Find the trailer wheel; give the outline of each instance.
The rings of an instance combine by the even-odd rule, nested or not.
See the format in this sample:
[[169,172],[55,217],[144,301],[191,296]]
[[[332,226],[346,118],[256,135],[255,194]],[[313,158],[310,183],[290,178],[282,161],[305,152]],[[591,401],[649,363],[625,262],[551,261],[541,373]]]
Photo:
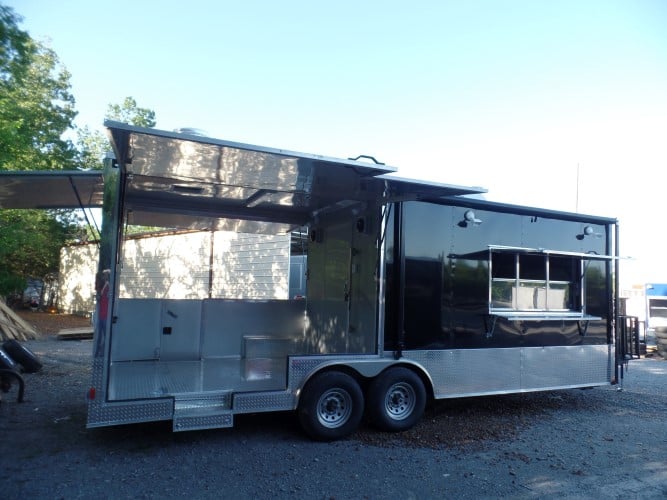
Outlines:
[[369,419],[374,425],[383,430],[393,432],[398,432],[407,430],[414,426],[422,417],[426,403],[426,392],[423,382],[417,374],[406,368],[399,367],[390,369],[373,380],[369,387],[367,395]]
[[353,433],[357,428],[363,416],[364,406],[364,399],[362,390],[356,380],[351,376],[341,372],[333,371],[318,374],[305,386],[298,411],[299,419],[304,430],[311,438],[322,441],[330,441],[343,438]]
[[4,342],[2,347],[15,361],[23,367],[23,371],[27,373],[33,373],[37,372],[42,368],[42,364],[38,357],[29,349],[15,339],[11,339]]

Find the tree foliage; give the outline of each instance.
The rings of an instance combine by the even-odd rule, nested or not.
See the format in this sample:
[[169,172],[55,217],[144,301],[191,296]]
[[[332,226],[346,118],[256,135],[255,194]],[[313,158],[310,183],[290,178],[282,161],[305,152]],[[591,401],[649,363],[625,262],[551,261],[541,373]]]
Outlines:
[[53,50],[37,42],[17,26],[20,19],[9,7],[0,6],[0,170],[49,170],[74,168],[76,152],[72,142],[62,138],[64,133],[73,128],[73,121],[76,115],[74,98],[70,92],[70,74],[61,64]]
[[155,118],[155,112],[147,108],[138,107],[136,100],[132,97],[126,97],[122,104],[109,104],[105,118],[137,126],[150,128],[155,127],[156,123]]
[[[74,98],[71,93],[70,74],[61,64],[55,52],[48,47],[34,40],[19,25],[22,19],[10,8],[0,4],[0,170],[70,170],[76,168],[101,169],[103,156],[110,148],[106,137],[101,133],[85,127],[77,129],[73,122],[76,115]],[[37,278],[58,270],[60,249],[65,243],[85,237],[85,231],[78,220],[79,214],[70,211],[0,210],[0,296],[19,291],[25,286],[26,277]],[[155,111],[137,106],[135,98],[127,97],[122,103],[109,105],[106,118],[146,127],[155,127]],[[63,139],[65,133],[74,130],[78,133],[77,148],[71,141]]]
[[27,33],[18,28],[18,18],[10,8],[0,5],[0,77],[4,81],[8,80],[10,76],[25,71],[29,63],[30,48],[31,40]]
[[80,168],[87,170],[102,170],[104,154],[111,149],[108,139],[104,134],[97,130],[93,130],[87,126],[77,129],[77,138],[78,160]]
[[[88,169],[101,169],[104,156],[110,149],[110,145],[105,135],[97,130],[93,130],[86,126],[77,130],[77,135],[78,157],[81,168]],[[109,104],[106,111],[105,119],[118,121],[132,125],[151,128],[155,126],[155,112],[147,108],[139,107],[136,101],[133,97],[126,97],[122,104]]]
[[0,215],[0,295],[5,295],[13,292],[22,290],[28,277],[42,277],[49,273],[57,271],[58,267],[60,249],[65,241],[69,240],[81,231],[79,227],[44,211],[34,210],[1,210]]

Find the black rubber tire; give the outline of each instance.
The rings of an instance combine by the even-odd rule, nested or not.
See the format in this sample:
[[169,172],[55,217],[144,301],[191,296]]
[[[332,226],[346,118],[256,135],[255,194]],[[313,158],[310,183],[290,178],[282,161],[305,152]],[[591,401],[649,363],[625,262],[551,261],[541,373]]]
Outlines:
[[3,343],[3,349],[19,364],[23,367],[23,371],[27,373],[34,373],[42,369],[42,364],[38,357],[29,349],[14,339],[10,339]]
[[0,369],[12,370],[16,372],[20,372],[20,367],[18,363],[9,355],[4,348],[0,348]]
[[315,440],[322,441],[331,441],[345,438],[356,431],[362,419],[364,410],[364,400],[363,393],[358,383],[353,377],[342,372],[334,371],[328,371],[314,376],[304,387],[298,409],[298,414],[301,425],[308,436]]
[[426,404],[427,395],[424,385],[420,377],[410,369],[403,367],[397,367],[389,369],[378,376],[371,383],[367,392],[367,408],[369,421],[381,430],[392,432],[400,432],[410,429],[422,418]]

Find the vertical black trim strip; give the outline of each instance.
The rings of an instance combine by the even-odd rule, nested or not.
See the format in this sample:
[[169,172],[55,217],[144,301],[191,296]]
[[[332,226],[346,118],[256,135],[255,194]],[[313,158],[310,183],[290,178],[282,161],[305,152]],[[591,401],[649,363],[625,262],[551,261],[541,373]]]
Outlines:
[[[215,261],[214,256],[214,245],[215,229],[212,227],[209,233],[210,237],[209,254],[209,268],[208,277],[209,281],[208,292],[208,298],[211,299],[213,290],[214,270]],[[288,287],[289,289],[289,282]]]
[[403,203],[397,203],[396,208],[394,234],[395,236],[395,266],[397,266],[398,276],[397,290],[396,297],[397,306],[396,329],[398,338],[397,341],[397,347],[394,355],[396,359],[401,359],[405,345],[405,281],[405,246],[404,237],[405,233],[404,228],[404,208]]
[[[620,281],[619,272],[620,268],[619,255],[620,246],[619,239],[619,225],[617,221],[613,226],[614,230],[615,261],[614,264],[614,282],[613,299],[611,305],[612,313],[609,317],[614,320],[608,327],[609,334],[607,334],[615,340],[615,382],[619,384],[624,375],[622,365],[625,360],[621,358],[623,349],[620,349],[619,328],[619,285]],[[619,377],[619,366],[620,368],[620,380]]]

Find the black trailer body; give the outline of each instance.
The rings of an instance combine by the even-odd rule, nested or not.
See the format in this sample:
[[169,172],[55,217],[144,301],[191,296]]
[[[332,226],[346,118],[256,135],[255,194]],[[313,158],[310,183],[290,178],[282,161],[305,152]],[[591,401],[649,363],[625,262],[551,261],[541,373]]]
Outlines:
[[397,206],[389,220],[386,267],[387,284],[386,302],[385,351],[429,366],[428,373],[440,373],[431,378],[435,397],[453,397],[587,386],[610,382],[614,377],[614,266],[616,222],[612,219],[456,198],[433,202],[404,202]]

